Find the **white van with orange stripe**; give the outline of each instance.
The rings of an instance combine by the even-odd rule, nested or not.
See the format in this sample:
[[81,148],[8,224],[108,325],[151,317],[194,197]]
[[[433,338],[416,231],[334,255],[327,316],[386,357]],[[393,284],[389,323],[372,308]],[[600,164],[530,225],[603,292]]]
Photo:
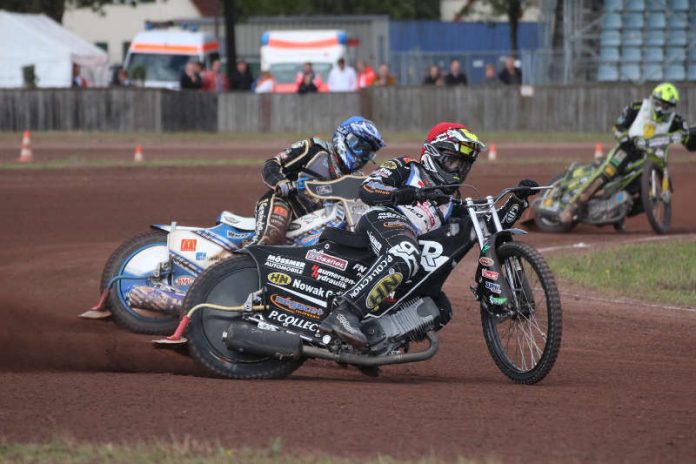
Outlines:
[[260,54],[261,70],[270,72],[275,82],[274,92],[296,92],[298,75],[302,69],[302,65],[307,62],[312,63],[314,72],[320,76],[322,83],[319,87],[319,91],[327,91],[326,83],[328,79],[328,74],[339,58],[343,58],[350,62],[348,55],[357,45],[357,41],[349,39],[345,31],[339,30],[279,30],[266,32],[262,35]]
[[142,82],[144,87],[179,89],[181,76],[188,61],[195,58],[209,67],[213,58],[219,57],[219,43],[211,34],[181,30],[182,31],[147,31],[138,33],[131,43],[123,66],[128,70],[129,78],[135,82]]

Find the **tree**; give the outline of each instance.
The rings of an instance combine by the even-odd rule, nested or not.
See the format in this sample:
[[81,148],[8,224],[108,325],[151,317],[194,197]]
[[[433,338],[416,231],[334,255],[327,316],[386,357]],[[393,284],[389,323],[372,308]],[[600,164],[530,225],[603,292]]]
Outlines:
[[291,1],[283,0],[236,0],[236,13],[238,20],[243,20],[251,16],[298,15],[356,15],[379,14],[389,15],[391,19],[439,19],[440,11],[439,0],[295,0]]
[[[518,50],[518,30],[519,20],[522,16],[523,12],[522,4],[522,0],[478,0],[481,3],[488,4],[491,8],[493,14],[497,16],[503,14],[507,16],[510,29],[510,34],[511,50],[516,54]],[[465,16],[471,12],[473,5],[477,0],[468,0],[458,13],[457,16]]]
[[97,11],[106,4],[111,3],[111,0],[0,0],[0,10],[4,10],[22,13],[32,13],[36,14],[43,13],[62,24],[62,18],[65,11],[66,5],[81,7],[91,7]]

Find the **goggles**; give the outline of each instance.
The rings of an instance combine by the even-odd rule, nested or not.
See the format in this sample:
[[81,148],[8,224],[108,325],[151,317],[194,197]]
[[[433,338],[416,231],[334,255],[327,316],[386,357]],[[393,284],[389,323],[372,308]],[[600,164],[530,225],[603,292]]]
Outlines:
[[346,136],[346,144],[351,152],[358,157],[365,160],[371,160],[375,157],[376,153],[372,145],[368,142],[362,139],[351,133]]

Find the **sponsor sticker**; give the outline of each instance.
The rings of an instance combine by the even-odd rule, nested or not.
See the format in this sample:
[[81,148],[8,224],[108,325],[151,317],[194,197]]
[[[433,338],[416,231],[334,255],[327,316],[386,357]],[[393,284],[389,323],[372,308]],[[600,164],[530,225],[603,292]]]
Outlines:
[[[292,283],[292,287],[297,289],[305,293],[309,294],[323,298],[327,296],[327,292],[322,288],[316,287],[306,283],[302,282],[296,279]],[[328,294],[330,295],[331,293],[329,290]]]
[[269,255],[266,259],[264,266],[282,271],[293,272],[291,273],[301,274],[304,270],[306,263],[304,262],[280,256],[274,255]]
[[247,238],[251,236],[253,234],[249,233],[240,233],[229,230],[226,233],[227,237],[233,239],[242,238]]
[[507,298],[503,297],[496,297],[491,295],[489,298],[489,300],[492,304],[499,305],[504,305],[506,302],[507,304]]
[[493,259],[486,257],[482,257],[480,258],[479,259],[479,263],[483,266],[489,267],[494,265],[494,263]]
[[315,189],[316,193],[322,195],[329,195],[333,193],[333,189],[331,185],[317,185]]
[[489,279],[493,281],[497,281],[499,275],[498,272],[491,271],[486,269],[482,269],[481,271],[484,278]]
[[286,274],[278,272],[274,272],[268,275],[268,281],[278,285],[287,285],[292,283],[293,279]]
[[366,305],[368,309],[374,309],[399,286],[403,279],[403,275],[400,273],[393,273],[383,278],[373,286],[366,299]]
[[292,327],[297,329],[310,331],[312,332],[316,332],[318,324],[310,320],[306,320],[296,316],[291,315],[274,310],[273,310],[266,316],[270,319],[279,323],[284,327]]
[[420,264],[426,271],[431,271],[436,269],[449,259],[447,256],[442,256],[443,248],[439,242],[431,241],[423,241],[419,241],[422,246]]
[[275,206],[272,213],[285,218],[288,216],[288,210],[285,208],[281,206]]
[[205,252],[197,252],[195,256],[195,259],[199,261],[204,260],[207,258],[207,253]]
[[180,251],[185,252],[192,252],[196,251],[197,244],[197,240],[195,239],[182,239],[180,245]]
[[195,277],[191,276],[179,276],[174,280],[175,285],[185,287],[183,286],[188,286],[192,285],[193,281],[194,281]]
[[[392,255],[388,255],[372,267],[372,271],[368,274],[366,274],[352,290],[348,295],[352,298],[356,298],[362,290],[372,283],[375,278],[387,269],[388,266],[392,263],[394,259]],[[389,270],[393,273],[393,269]]]
[[360,263],[356,263],[352,266],[352,270],[354,270],[359,273],[363,273],[367,271],[368,267]]
[[490,245],[489,243],[485,243],[481,249],[482,254],[483,253],[486,253],[490,247]]
[[318,281],[324,282],[335,286],[344,289],[344,290],[351,286],[355,284],[355,281],[345,276],[329,270],[322,268],[316,264],[311,267],[311,276]]
[[347,260],[327,254],[324,252],[319,250],[311,249],[306,254],[305,258],[310,261],[316,262],[342,271],[346,270],[348,264]]
[[295,314],[301,315],[317,319],[323,314],[323,309],[322,309],[299,302],[289,297],[277,294],[273,294],[270,299],[271,303],[282,310]]
[[384,168],[391,170],[397,169],[397,166],[395,162],[390,160],[382,164],[381,167]]
[[502,292],[500,284],[494,283],[489,281],[485,281],[485,285],[487,289],[494,293],[499,294]]

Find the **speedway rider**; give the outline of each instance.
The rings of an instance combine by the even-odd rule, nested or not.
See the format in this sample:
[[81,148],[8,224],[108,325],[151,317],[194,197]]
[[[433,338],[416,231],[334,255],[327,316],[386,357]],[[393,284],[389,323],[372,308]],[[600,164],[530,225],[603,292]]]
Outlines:
[[569,203],[565,210],[559,213],[559,222],[568,224],[572,222],[578,210],[600,189],[615,177],[624,173],[625,169],[629,164],[642,158],[644,153],[640,146],[644,141],[658,135],[673,133],[690,152],[696,150],[696,127],[689,129],[687,124],[680,115],[675,113],[675,108],[679,100],[679,94],[675,86],[670,83],[662,83],[654,88],[650,97],[645,99],[641,102],[635,102],[625,108],[613,127],[615,137],[620,144],[618,149],[605,159],[583,187]]
[[318,138],[310,138],[297,142],[265,162],[262,172],[263,181],[270,189],[258,202],[255,209],[256,225],[256,235],[255,242],[260,245],[283,244],[291,220],[321,208],[322,202],[303,193],[305,181],[313,179],[324,180],[335,179],[359,170],[369,161],[375,157],[377,151],[385,145],[379,131],[371,121],[359,116],[354,116],[340,123],[333,136],[332,143],[328,143]]
[[[418,245],[417,237],[444,225],[451,215],[459,198],[458,184],[462,183],[480,152],[485,146],[476,135],[459,123],[441,122],[432,128],[422,149],[420,161],[407,157],[400,157],[385,162],[363,182],[359,198],[373,207],[358,221],[357,230],[366,232],[373,253],[378,257],[356,284],[333,302],[332,311],[319,326],[319,330],[325,333],[332,333],[357,348],[365,348],[368,340],[360,328],[360,320],[401,284],[415,275],[419,269],[421,252]],[[503,227],[509,227],[516,221],[526,205],[525,199],[512,196],[499,212]],[[425,193],[420,187],[447,186],[437,190],[440,197],[436,200],[427,200]],[[537,186],[534,181],[523,181],[525,186]]]

